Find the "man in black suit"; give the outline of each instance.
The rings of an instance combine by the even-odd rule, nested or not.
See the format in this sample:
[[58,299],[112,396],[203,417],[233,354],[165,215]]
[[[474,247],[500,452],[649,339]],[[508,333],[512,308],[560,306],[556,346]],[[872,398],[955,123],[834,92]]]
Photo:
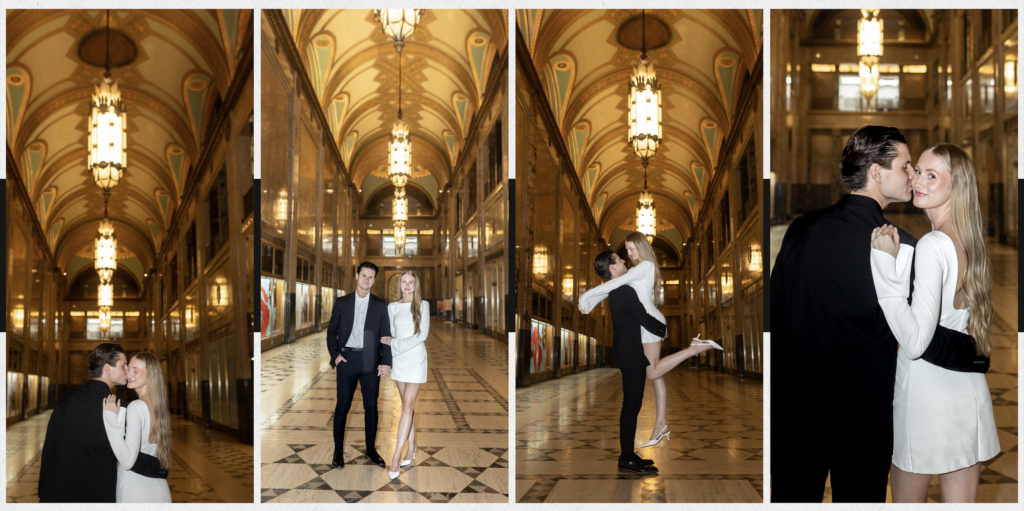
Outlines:
[[[110,446],[103,423],[103,401],[115,385],[125,385],[127,360],[121,345],[103,342],[91,352],[88,361],[88,371],[92,379],[82,386],[63,394],[58,401],[48,423],[42,453],[38,491],[40,502],[47,503],[75,502],[112,503],[116,501],[117,460]],[[159,460],[155,457],[140,453],[139,458],[131,470],[147,477],[166,477],[166,470],[161,476]]]
[[[638,415],[642,405],[646,376],[646,368],[650,364],[642,348],[641,327],[659,336],[666,336],[666,325],[647,313],[632,286],[623,285],[609,293],[608,300],[614,331],[611,359],[611,365],[622,372],[623,403],[620,415],[620,454],[618,465],[620,469],[643,474],[652,474],[658,471],[651,460],[642,459],[633,451]],[[594,267],[597,274],[606,281],[626,274],[625,262],[614,252],[604,251],[595,258]]]
[[335,467],[344,467],[343,444],[346,420],[358,382],[361,389],[365,416],[365,438],[367,455],[373,463],[382,467],[386,465],[375,449],[375,439],[378,421],[377,403],[381,376],[386,377],[390,375],[392,355],[390,346],[380,343],[381,337],[391,337],[389,318],[385,301],[369,292],[378,273],[377,266],[369,262],[362,262],[357,269],[357,291],[340,298],[334,304],[327,333],[327,345],[331,358],[330,365],[337,370],[337,402],[334,419],[334,438],[335,448],[333,463]]
[[[911,200],[911,158],[905,138],[896,128],[867,125],[853,134],[844,149],[840,163],[843,183],[851,192],[829,208],[799,217],[790,224],[771,273],[772,362],[771,431],[771,489],[773,502],[822,502],[826,479],[830,474],[833,502],[884,502],[893,447],[893,395],[898,345],[877,302],[870,265],[870,238],[873,228],[888,224],[881,212],[888,204]],[[935,349],[946,348],[947,360],[925,360],[956,371],[956,356],[974,358],[973,338],[939,326],[931,343]],[[899,228],[901,243],[916,247],[916,239]]]

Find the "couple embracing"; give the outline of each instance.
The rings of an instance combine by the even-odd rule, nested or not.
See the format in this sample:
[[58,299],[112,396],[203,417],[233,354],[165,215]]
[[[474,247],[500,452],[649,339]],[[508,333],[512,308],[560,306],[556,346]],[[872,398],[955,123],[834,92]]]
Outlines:
[[[40,503],[171,503],[171,495],[167,482],[168,470],[171,466],[171,437],[170,418],[162,373],[158,358],[151,353],[141,352],[129,362],[121,345],[103,342],[90,353],[87,364],[91,381],[60,396],[48,423],[42,451],[38,492]],[[111,391],[118,384],[136,391],[139,398],[124,407]]]
[[689,347],[660,359],[661,342],[667,335],[665,317],[658,309],[656,304],[661,295],[661,278],[653,250],[645,235],[639,232],[632,232],[626,237],[625,246],[634,266],[627,271],[624,260],[610,250],[597,255],[594,264],[595,272],[606,282],[582,294],[577,308],[586,315],[599,303],[607,297],[614,330],[611,359],[611,366],[622,372],[623,403],[620,415],[620,456],[618,462],[618,469],[641,474],[653,474],[658,472],[652,460],[640,458],[633,446],[639,412],[641,411],[646,378],[652,380],[656,402],[656,422],[650,438],[641,448],[656,445],[663,439],[670,440],[670,431],[666,420],[667,389],[663,376],[685,359],[713,348],[722,349],[716,342],[695,338]]
[[[427,381],[427,352],[424,344],[429,331],[429,303],[423,299],[419,279],[414,271],[405,271],[400,278],[401,300],[385,305],[385,301],[370,292],[378,273],[378,266],[364,261],[357,268],[355,292],[340,298],[334,304],[327,333],[327,345],[331,359],[330,364],[337,372],[337,401],[334,419],[334,445],[333,467],[344,467],[344,436],[346,419],[358,384],[362,392],[365,421],[366,454],[372,463],[384,467],[385,463],[375,448],[378,419],[377,405],[381,377],[395,379],[401,398],[402,408],[395,451],[388,470],[390,479],[398,478],[401,466],[411,466],[417,452],[414,427],[414,406],[421,385]],[[402,452],[407,444],[409,449],[403,459]]]
[[[940,143],[923,151],[914,166],[906,139],[896,128],[866,125],[853,134],[844,148],[840,162],[841,180],[851,192],[829,208],[797,218],[788,228],[771,275],[772,353],[771,454],[772,500],[776,502],[821,502],[826,478],[831,477],[833,502],[885,502],[887,478],[891,480],[893,502],[926,502],[931,476],[938,475],[943,502],[975,502],[982,465],[1000,452],[990,395],[985,377],[992,348],[990,326],[993,310],[977,178],[970,157],[958,146]],[[918,240],[887,222],[881,212],[887,204],[910,201],[927,214],[932,230]]]

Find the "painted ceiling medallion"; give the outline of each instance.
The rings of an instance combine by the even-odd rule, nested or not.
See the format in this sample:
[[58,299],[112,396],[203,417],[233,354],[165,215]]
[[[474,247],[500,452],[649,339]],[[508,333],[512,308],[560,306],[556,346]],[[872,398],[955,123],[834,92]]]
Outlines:
[[640,16],[631,18],[620,25],[617,36],[618,43],[629,50],[642,50],[646,46],[647,51],[662,48],[671,42],[672,34],[668,26],[657,18],[646,20],[644,14]]

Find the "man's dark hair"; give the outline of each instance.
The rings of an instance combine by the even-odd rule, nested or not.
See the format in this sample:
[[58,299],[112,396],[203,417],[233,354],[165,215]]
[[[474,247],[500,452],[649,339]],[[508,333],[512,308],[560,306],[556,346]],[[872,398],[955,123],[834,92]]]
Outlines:
[[368,268],[374,271],[374,277],[378,276],[379,271],[378,267],[374,264],[370,262],[362,262],[357,268],[357,275],[360,274],[362,269]]
[[595,272],[604,280],[611,280],[613,277],[609,269],[609,267],[615,263],[614,257],[616,252],[610,251],[604,251],[596,256],[594,263]]
[[101,343],[90,353],[88,361],[88,372],[91,378],[101,378],[103,374],[103,369],[104,365],[109,365],[115,367],[120,358],[120,354],[126,353],[120,345],[112,343]]
[[859,129],[850,137],[843,150],[840,162],[841,178],[842,183],[851,191],[863,190],[867,183],[867,172],[872,164],[877,164],[887,169],[891,169],[893,159],[898,155],[898,144],[908,145],[904,136],[897,128],[875,125],[867,125]]

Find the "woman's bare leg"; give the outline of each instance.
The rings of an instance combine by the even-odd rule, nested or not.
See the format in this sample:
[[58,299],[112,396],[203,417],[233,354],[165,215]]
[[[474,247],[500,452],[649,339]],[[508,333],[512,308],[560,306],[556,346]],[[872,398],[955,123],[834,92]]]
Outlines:
[[893,503],[927,503],[927,494],[932,475],[928,474],[918,474],[904,471],[892,463],[890,470],[890,475]]
[[660,434],[666,425],[667,391],[667,387],[663,377],[651,378],[652,370],[660,361],[661,341],[652,343],[644,343],[643,348],[646,356],[650,364],[647,368],[647,376],[652,382],[654,389],[656,408],[656,422],[649,440],[654,440],[658,434]]
[[411,383],[405,382],[403,392],[399,392],[402,396],[402,411],[401,418],[399,423],[396,450],[392,460],[390,471],[395,472],[399,471],[402,450],[406,443],[412,429],[415,401],[421,384],[417,383]]
[[648,377],[652,379],[661,378],[666,374],[677,366],[686,359],[703,352],[714,348],[709,345],[692,345],[687,348],[660,359],[656,365],[652,367],[648,367]]
[[975,503],[977,500],[977,495],[980,479],[980,472],[981,466],[979,462],[974,465],[952,472],[939,475],[941,498],[943,503]]

